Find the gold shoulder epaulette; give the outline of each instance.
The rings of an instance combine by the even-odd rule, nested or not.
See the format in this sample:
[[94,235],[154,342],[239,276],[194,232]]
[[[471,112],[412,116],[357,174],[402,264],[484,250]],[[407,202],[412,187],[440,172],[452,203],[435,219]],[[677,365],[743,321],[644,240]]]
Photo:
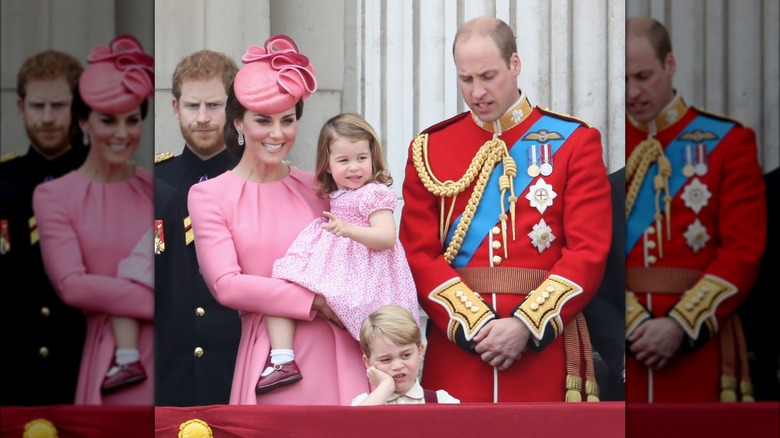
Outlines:
[[171,152],[166,152],[162,153],[159,153],[155,154],[155,164],[165,161],[173,157],[175,155]]
[[739,120],[724,114],[716,113],[707,110],[697,106],[692,106],[697,112],[719,119],[733,122],[742,127],[745,126],[743,122]]
[[587,127],[591,127],[591,125],[582,119],[566,114],[556,112],[549,109],[537,106],[538,109],[547,114],[550,115],[579,123]]
[[16,152],[7,152],[0,155],[0,163],[3,163],[14,159],[20,157],[20,156],[21,155]]

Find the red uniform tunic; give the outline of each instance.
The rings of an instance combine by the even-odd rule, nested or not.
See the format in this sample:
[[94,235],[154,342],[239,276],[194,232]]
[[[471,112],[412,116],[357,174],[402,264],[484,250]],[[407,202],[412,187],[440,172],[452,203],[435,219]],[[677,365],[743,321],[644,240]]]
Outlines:
[[[495,123],[483,123],[465,112],[426,130],[411,143],[403,188],[404,205],[399,232],[418,290],[419,301],[430,319],[422,381],[424,387],[442,388],[463,402],[520,401],[563,401],[566,393],[566,360],[562,330],[582,309],[599,287],[611,238],[610,189],[602,156],[600,133],[581,122],[530,106],[523,93],[519,102]],[[452,188],[465,175],[481,149],[497,132],[516,161],[518,178],[514,178],[517,201],[514,216],[507,205],[511,190],[506,190],[503,206],[487,201],[490,191],[499,192],[497,184],[486,181],[483,196],[477,201],[471,199],[476,187],[482,184],[479,169],[473,180],[466,178],[449,214],[454,197],[435,194],[426,187]],[[474,353],[471,340],[490,319],[517,317],[532,331],[528,350],[506,371],[497,371]],[[500,293],[479,287],[475,277],[505,273],[513,268],[527,268],[531,278],[515,279]],[[476,212],[458,251],[449,251],[451,237],[440,238],[442,233],[459,229],[460,216],[476,204]],[[530,177],[526,170],[532,164],[527,157],[536,157],[537,169],[546,162],[553,167],[550,174]],[[466,276],[455,268],[482,268],[476,276]],[[557,143],[560,147],[552,156],[539,145]],[[501,230],[500,211],[506,211],[506,243]],[[508,167],[499,165],[492,173],[500,173]],[[459,260],[463,253],[472,253],[470,259]],[[447,254],[458,254],[450,265]],[[525,289],[514,288],[511,284],[527,284]],[[519,183],[522,177],[531,181],[527,186]],[[562,121],[568,130],[557,129]],[[476,217],[484,213],[481,224]],[[441,231],[440,220],[447,226]]]
[[[689,107],[678,97],[650,123],[626,122],[627,154],[627,204],[635,203],[627,217],[627,300],[626,313],[627,337],[647,318],[671,316],[684,328],[688,338],[672,360],[662,370],[649,370],[629,354],[626,359],[627,401],[717,401],[721,397],[721,374],[732,375],[730,386],[739,385],[740,358],[721,350],[722,341],[716,335],[743,301],[754,283],[765,243],[766,229],[766,206],[761,168],[757,160],[757,148],[753,131],[734,121]],[[660,221],[655,221],[655,194],[641,200],[641,195],[632,195],[632,157],[638,156],[649,138],[648,132],[657,131],[654,137],[670,162],[668,209],[664,204],[665,189],[661,191],[658,206]],[[656,167],[651,167],[644,176],[650,186],[658,173]],[[643,218],[637,211],[643,208],[651,209]],[[731,333],[731,339],[728,351],[736,348]]]

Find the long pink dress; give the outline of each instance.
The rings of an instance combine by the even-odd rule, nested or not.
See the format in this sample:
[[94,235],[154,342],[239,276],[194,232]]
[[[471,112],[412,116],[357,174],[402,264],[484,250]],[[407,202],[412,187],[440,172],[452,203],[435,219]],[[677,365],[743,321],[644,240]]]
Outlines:
[[[84,310],[87,316],[87,330],[78,383],[75,404],[93,404],[154,405],[154,296],[153,289],[141,283],[117,277],[119,262],[129,256],[141,237],[153,222],[153,175],[149,170],[136,167],[133,175],[125,181],[110,183],[95,182],[74,171],[54,180],[38,185],[33,196],[33,207],[37,221],[44,264],[48,275],[57,292],[65,303]],[[101,395],[100,386],[113,360],[115,345],[109,315],[123,316],[142,320],[139,341],[140,358],[147,374],[147,381],[127,387],[105,396]]]
[[[403,248],[398,238],[392,248],[384,250],[373,250],[347,237],[338,237],[321,227],[329,221],[328,217],[320,216],[310,223],[300,234],[290,247],[286,255],[274,263],[272,276],[294,282],[324,296],[331,307],[355,339],[359,339],[360,329],[365,318],[374,310],[382,305],[393,304],[406,308],[418,320],[419,312],[416,289]],[[331,205],[330,212],[346,223],[365,227],[370,226],[369,215],[383,209],[394,211],[398,199],[392,189],[380,183],[370,183],[354,190],[338,190],[330,194]]]
[[[291,243],[303,228],[328,208],[328,202],[317,197],[313,190],[314,178],[312,173],[291,167],[289,175],[280,181],[269,183],[250,182],[229,171],[217,177],[194,185],[190,190],[188,200],[199,264],[205,280],[216,300],[225,306],[239,310],[242,322],[242,330],[229,404],[349,405],[353,397],[369,389],[359,345],[348,332],[321,318],[311,308],[315,294],[299,285],[271,277],[273,262],[284,255]],[[263,318],[265,314],[295,319],[297,328],[294,340],[296,359],[303,376],[302,381],[260,396],[256,395],[255,388],[270,351],[270,344]]]

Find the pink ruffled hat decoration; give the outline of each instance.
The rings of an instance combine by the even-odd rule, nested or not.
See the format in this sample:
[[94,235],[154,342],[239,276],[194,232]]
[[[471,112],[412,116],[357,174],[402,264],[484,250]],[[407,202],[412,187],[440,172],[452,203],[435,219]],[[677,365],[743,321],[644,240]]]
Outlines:
[[151,99],[154,93],[154,62],[152,57],[144,52],[141,44],[136,38],[130,35],[119,35],[112,39],[108,47],[102,46],[95,47],[87,57],[88,65],[81,77],[79,83],[79,92],[85,103],[93,110],[109,114],[117,114],[129,111],[139,106],[144,100]]
[[246,108],[259,114],[275,114],[291,108],[301,99],[307,99],[317,88],[314,68],[307,57],[299,53],[297,46],[292,39],[284,35],[275,35],[266,40],[264,47],[250,46],[242,57],[244,65],[235,77],[234,88],[237,100]]

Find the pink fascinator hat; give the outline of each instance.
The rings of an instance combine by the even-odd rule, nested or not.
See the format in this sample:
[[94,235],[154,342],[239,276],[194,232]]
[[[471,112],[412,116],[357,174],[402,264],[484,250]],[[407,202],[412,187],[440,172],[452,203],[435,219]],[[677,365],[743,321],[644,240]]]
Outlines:
[[292,39],[284,35],[277,35],[269,38],[263,46],[250,46],[242,57],[244,65],[239,71],[234,82],[234,89],[237,100],[246,108],[254,112],[264,114],[273,114],[281,112],[292,107],[301,99],[307,99],[317,88],[314,68],[307,57],[299,53],[297,46]]
[[108,47],[102,46],[95,47],[87,57],[88,65],[81,77],[79,83],[79,92],[85,103],[93,110],[109,114],[117,114],[129,111],[139,106],[144,100],[151,99],[154,93],[153,68],[154,62],[152,57],[144,52],[140,42],[134,37],[130,35],[119,35],[112,39]]

